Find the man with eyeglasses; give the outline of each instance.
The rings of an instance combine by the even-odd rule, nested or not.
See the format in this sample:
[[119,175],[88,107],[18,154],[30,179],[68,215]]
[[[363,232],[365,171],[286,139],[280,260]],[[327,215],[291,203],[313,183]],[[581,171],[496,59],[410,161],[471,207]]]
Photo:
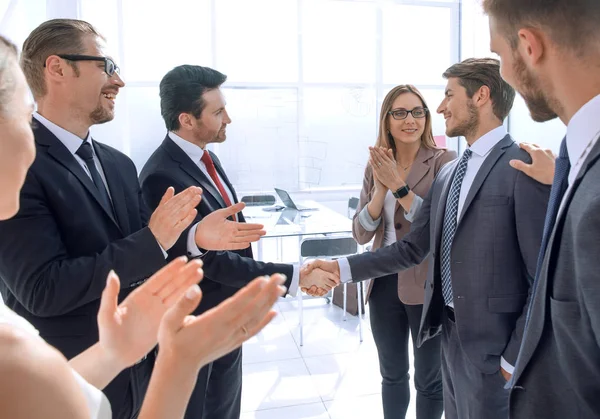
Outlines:
[[[128,157],[114,149],[92,139],[89,130],[91,126],[111,121],[114,117],[115,100],[124,83],[113,60],[105,54],[104,38],[87,22],[68,19],[57,19],[43,23],[30,34],[23,46],[21,64],[38,107],[33,124],[37,155],[22,189],[20,210],[15,218],[0,223],[0,293],[8,306],[39,329],[40,336],[70,359],[98,342],[97,314],[109,271],[114,269],[121,279],[121,300],[136,286],[165,265],[168,252],[193,219],[201,196],[200,188],[189,188],[176,195],[169,189],[152,215],[143,201],[134,164]],[[154,359],[152,353],[116,377],[104,390],[110,401],[114,418],[128,418],[136,416],[143,399]],[[242,209],[238,207],[224,210],[211,220],[207,218],[196,226],[204,249],[223,250],[247,247],[250,243],[239,243],[238,223],[225,221],[226,217]],[[259,239],[261,226],[256,226],[255,238],[243,231],[248,242]]]
[[311,265],[339,274],[342,282],[355,282],[391,274],[419,264],[429,255],[429,270],[425,288],[425,298],[418,340],[419,345],[438,334],[442,333],[442,371],[445,417],[449,419],[508,419],[508,391],[504,387],[513,370],[520,347],[529,301],[530,287],[534,277],[550,189],[510,166],[509,161],[516,159],[530,163],[530,156],[516,144],[503,127],[503,122],[512,107],[516,92],[501,78],[499,61],[494,59],[469,59],[448,68],[443,76],[448,80],[444,99],[437,111],[445,116],[446,135],[451,137],[464,136],[468,146],[461,157],[442,168],[425,199],[415,199],[413,205],[420,205],[408,234],[401,240],[387,247],[335,261],[319,261]]

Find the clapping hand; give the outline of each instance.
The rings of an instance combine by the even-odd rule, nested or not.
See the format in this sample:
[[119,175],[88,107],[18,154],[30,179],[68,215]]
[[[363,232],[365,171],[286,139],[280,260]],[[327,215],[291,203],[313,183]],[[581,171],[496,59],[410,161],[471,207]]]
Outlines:
[[370,157],[369,162],[372,168],[376,185],[378,188],[377,182],[384,186],[387,189],[394,191],[406,185],[406,184],[402,179],[398,170],[396,162],[391,149],[386,149],[382,147],[369,147],[370,153]]
[[158,206],[151,216],[148,225],[148,227],[160,245],[165,251],[170,249],[178,239],[183,231],[189,226],[196,216],[197,212],[196,207],[200,202],[202,192],[201,188],[192,186],[176,195],[175,196],[173,187],[169,187],[163,196]]
[[304,265],[301,270],[300,277],[300,286],[302,291],[312,296],[322,296],[341,283],[338,263],[334,261],[315,260]]
[[275,274],[270,277],[258,277],[234,295],[216,307],[198,316],[189,315],[198,305],[201,299],[201,292],[198,286],[193,286],[164,317],[158,333],[159,347],[158,362],[164,362],[184,368],[197,369],[230,352],[264,328],[276,315],[272,308],[278,298],[284,294],[286,290],[282,285],[285,281],[285,277],[279,274]]
[[245,203],[238,203],[229,207],[215,211],[203,218],[199,223],[197,227],[195,237],[196,245],[200,248],[208,250],[238,250],[248,248],[252,242],[257,242],[265,233],[263,225],[259,224],[242,223],[229,220],[227,218],[236,214],[244,209]]
[[117,301],[120,288],[119,277],[113,271],[108,275],[107,284],[102,295],[98,316],[99,338],[99,344],[105,355],[117,365],[124,367],[132,365],[148,353],[157,344],[157,335],[163,315],[175,304],[191,285],[197,284],[202,279],[203,273],[201,260],[193,260],[187,264],[187,257],[179,257],[160,270],[142,285],[135,289],[120,305]]

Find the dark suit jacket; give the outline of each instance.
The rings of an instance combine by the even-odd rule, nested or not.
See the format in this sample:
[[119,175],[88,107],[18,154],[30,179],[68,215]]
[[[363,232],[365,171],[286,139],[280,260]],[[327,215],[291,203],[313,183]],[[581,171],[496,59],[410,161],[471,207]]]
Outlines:
[[[129,158],[115,149],[93,141],[96,153],[103,166],[116,214],[116,219],[101,205],[97,190],[91,179],[65,146],[41,123],[35,123],[34,130],[37,156],[28,174],[20,196],[20,210],[14,218],[0,223],[0,290],[7,305],[34,325],[47,342],[58,349],[69,359],[98,342],[97,314],[101,295],[109,272],[113,268],[120,277],[122,289],[127,290],[133,284],[148,277],[165,264],[165,259],[154,237],[146,226],[147,213],[144,207],[135,167]],[[114,397],[125,397],[128,381],[127,372],[123,372],[107,390],[115,408],[122,403]]]
[[510,418],[531,418],[560,419],[567,418],[588,419],[600,417],[600,271],[598,267],[600,252],[600,144],[598,141],[587,157],[565,199],[565,204],[558,218],[545,252],[545,258],[536,283],[529,321],[513,378],[514,385],[510,397]]
[[[200,186],[203,190],[202,199],[197,208],[198,212],[196,219],[192,222],[192,226],[213,211],[226,207],[221,195],[212,183],[182,149],[167,136],[163,142],[148,160],[140,174],[140,182],[145,199],[151,208],[156,207],[167,187],[172,186],[177,193],[191,186]],[[286,287],[290,286],[294,268],[290,265],[258,262],[252,258],[252,248],[237,251],[211,251],[202,257],[205,276],[200,285],[203,291],[204,296],[197,312],[202,312],[216,305],[235,293],[239,289],[258,276],[282,273],[287,276]],[[187,242],[188,230],[186,230],[169,253],[169,259],[187,254]],[[237,201],[234,188],[229,181],[216,155],[211,153],[216,169]],[[244,222],[243,214],[238,213],[239,221]]]
[[[405,182],[415,194],[421,197],[426,196],[432,184],[440,169],[446,164],[456,158],[456,152],[444,149],[431,149],[421,146]],[[363,245],[369,242],[374,238],[373,250],[382,247],[386,225],[386,221],[382,212],[381,222],[375,231],[366,231],[359,219],[359,214],[371,200],[374,189],[373,172],[371,165],[367,165],[363,182],[363,187],[361,191],[359,204],[353,220],[353,236],[358,243]],[[398,273],[398,297],[403,303],[412,305],[423,304],[424,296],[424,285],[427,277],[428,265],[426,261],[421,264]],[[398,240],[405,236],[410,231],[411,223],[405,219],[405,211],[397,201],[394,213],[394,224],[396,231],[396,236]],[[367,301],[370,295],[374,282],[370,281],[367,295]]]
[[[540,184],[508,165],[511,158],[530,162],[530,158],[508,135],[493,148],[478,172],[466,199],[452,245],[451,264],[455,313],[459,339],[471,362],[484,373],[493,373],[499,370],[501,355],[514,366],[520,346],[527,308],[530,285],[534,277],[549,192],[549,187]],[[411,227],[411,232],[400,241],[372,253],[366,253],[349,258],[353,281],[390,274],[417,265],[429,254],[429,267],[420,332],[418,339],[419,345],[440,332],[444,304],[441,290],[440,253],[443,220],[448,193],[459,160],[442,167]]]

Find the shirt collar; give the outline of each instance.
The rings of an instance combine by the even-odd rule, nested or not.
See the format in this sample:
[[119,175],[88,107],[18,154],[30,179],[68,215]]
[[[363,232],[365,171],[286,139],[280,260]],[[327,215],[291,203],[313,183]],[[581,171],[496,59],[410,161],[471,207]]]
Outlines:
[[[57,125],[41,115],[36,111],[33,115],[37,121],[44,125],[50,132],[56,136],[71,153],[71,154],[75,155],[77,151],[81,146],[83,142],[88,141],[91,143],[91,136],[89,132],[84,140],[72,133]],[[93,154],[95,154],[94,147],[92,147]]]
[[471,151],[475,154],[482,157],[486,156],[494,147],[497,144],[507,135],[507,132],[503,125],[502,125],[488,132],[475,141],[470,147]]
[[589,143],[597,137],[600,133],[600,94],[581,107],[568,123],[566,141],[569,158],[572,168],[577,163],[584,152]]
[[169,130],[168,135],[186,154],[196,165],[200,161],[204,154],[204,150],[198,146],[184,139],[175,133]]

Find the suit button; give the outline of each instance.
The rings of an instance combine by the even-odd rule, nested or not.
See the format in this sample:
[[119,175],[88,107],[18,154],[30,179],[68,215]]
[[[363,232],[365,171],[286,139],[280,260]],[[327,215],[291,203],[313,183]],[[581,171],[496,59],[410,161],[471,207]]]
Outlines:
[[429,285],[432,290],[434,287],[433,283],[430,283]]
[[395,229],[398,230],[402,228],[402,224],[398,223],[395,224]]

